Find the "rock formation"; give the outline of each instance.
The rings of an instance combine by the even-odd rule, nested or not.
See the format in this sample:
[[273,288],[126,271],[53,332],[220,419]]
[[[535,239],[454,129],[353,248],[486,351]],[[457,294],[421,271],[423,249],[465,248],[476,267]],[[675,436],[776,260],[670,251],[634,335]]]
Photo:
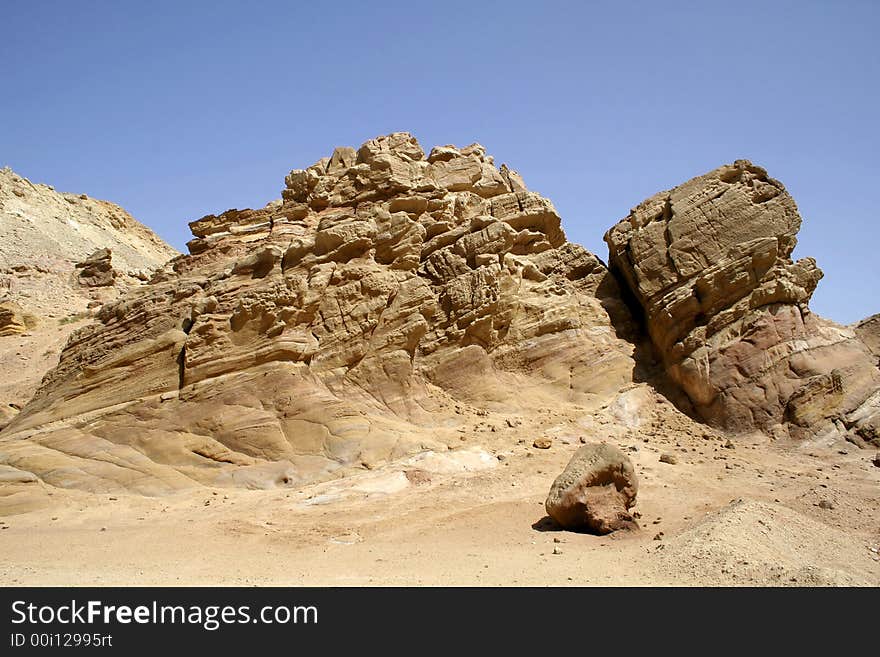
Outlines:
[[[410,134],[395,133],[344,149],[286,176],[280,198],[259,209],[231,210],[192,221],[189,251],[148,275],[128,273],[125,249],[109,244],[118,274],[112,286],[80,286],[92,296],[119,289],[121,279],[134,281],[122,294],[101,296],[95,321],[73,331],[56,367],[46,374],[34,396],[0,434],[0,464],[54,485],[102,492],[124,490],[152,495],[202,485],[258,488],[293,486],[352,474],[404,456],[461,445],[462,412],[534,415],[564,403],[573,416],[623,403],[622,389],[655,373],[640,327],[644,326],[670,380],[685,393],[692,411],[720,429],[767,431],[778,437],[842,437],[861,444],[876,440],[880,379],[875,357],[855,331],[815,317],[806,305],[821,275],[813,260],[790,261],[801,217],[782,185],[748,162],[738,161],[643,202],[607,234],[612,269],[566,238],[552,202],[527,188],[517,172],[496,164],[479,144],[436,147],[427,154]],[[600,532],[626,521],[631,482],[616,491],[590,522]],[[112,279],[109,252],[95,255],[81,270],[88,282]],[[598,494],[592,487],[572,497],[575,507]]]
[[852,331],[811,314],[807,302],[822,275],[813,259],[790,260],[801,221],[796,205],[781,183],[750,162],[739,160],[644,201],[606,234],[612,270],[625,282],[670,378],[684,390],[698,415],[714,426],[737,431],[760,428],[778,435],[793,429],[798,436],[835,432],[857,440],[877,424],[880,372],[864,343]]
[[862,320],[855,325],[854,329],[859,338],[865,343],[874,355],[880,358],[880,314],[876,314]]
[[635,503],[638,487],[638,483],[633,466],[629,458],[615,446],[605,443],[584,445],[577,450],[564,470],[553,483],[545,504],[546,512],[561,526],[566,529],[585,530],[605,535],[615,530],[638,527],[629,510]]
[[117,277],[117,273],[111,264],[112,254],[111,250],[107,248],[103,248],[96,251],[91,254],[82,262],[76,264],[75,267],[78,271],[76,279],[78,284],[86,287],[105,287],[113,285]]
[[281,198],[258,210],[232,210],[193,221],[189,255],[173,259],[146,284],[101,307],[97,323],[78,329],[35,396],[0,437],[0,461],[55,485],[104,490],[127,489],[153,494],[199,484],[258,487],[285,486],[337,476],[428,448],[443,450],[459,441],[454,406],[513,411],[541,408],[542,400],[562,398],[587,407],[603,403],[633,376],[633,345],[624,338],[636,332],[613,277],[599,259],[566,239],[553,203],[526,188],[520,176],[503,165],[499,170],[480,145],[434,148],[427,156],[412,135],[397,133],[369,141],[358,149],[340,148],[308,169],[290,171]]
[[28,329],[28,319],[20,306],[12,301],[9,300],[0,302],[0,337],[10,336],[23,333]]

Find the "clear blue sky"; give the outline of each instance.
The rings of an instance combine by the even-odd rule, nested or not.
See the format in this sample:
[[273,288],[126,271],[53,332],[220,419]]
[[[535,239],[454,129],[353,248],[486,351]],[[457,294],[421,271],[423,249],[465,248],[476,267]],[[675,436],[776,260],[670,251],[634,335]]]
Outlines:
[[279,196],[287,170],[309,165],[338,145],[358,145],[372,136],[402,130],[413,132],[425,147],[481,141],[496,158],[521,172],[529,187],[551,198],[561,213],[569,237],[607,259],[602,233],[645,197],[737,158],[750,158],[786,184],[805,217],[796,256],[813,255],[827,274],[813,299],[813,310],[844,323],[880,311],[877,198],[880,184],[880,1],[764,2],[342,2],[46,2],[3,2],[0,34],[0,160],[32,180],[118,202],[181,250],[188,236],[187,221],[232,207],[255,207]]

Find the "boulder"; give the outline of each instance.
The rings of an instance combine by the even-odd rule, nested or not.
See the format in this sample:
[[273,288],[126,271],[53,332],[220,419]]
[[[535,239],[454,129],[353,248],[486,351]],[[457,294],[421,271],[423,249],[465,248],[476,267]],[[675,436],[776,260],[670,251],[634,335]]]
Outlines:
[[562,473],[554,481],[545,503],[545,510],[562,528],[606,534],[616,530],[638,527],[628,510],[635,504],[638,487],[637,477],[630,459],[616,447],[606,443],[585,444],[577,450]]
[[[670,379],[683,390],[697,415],[714,426],[737,432],[759,428],[768,432],[786,421],[794,427],[793,435],[801,436],[858,431],[858,423],[869,421],[875,407],[863,408],[880,385],[880,373],[870,352],[853,330],[819,318],[809,311],[809,300],[822,275],[813,259],[791,260],[801,219],[794,201],[780,182],[770,177],[764,169],[740,159],[644,201],[604,235],[610,251],[610,267],[626,287]],[[860,419],[851,423],[836,420],[858,412]]]
[[81,285],[87,287],[104,287],[113,285],[117,277],[117,273],[111,263],[112,254],[110,248],[104,248],[95,251],[88,256],[85,260],[75,265],[75,269],[79,270],[77,277],[77,282]]
[[20,334],[26,332],[28,328],[24,311],[17,303],[8,300],[0,302],[0,337]]

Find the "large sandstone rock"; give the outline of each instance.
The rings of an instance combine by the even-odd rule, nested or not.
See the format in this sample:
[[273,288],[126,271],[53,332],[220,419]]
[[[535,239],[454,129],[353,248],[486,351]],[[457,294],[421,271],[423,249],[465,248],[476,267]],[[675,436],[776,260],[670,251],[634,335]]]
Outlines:
[[28,329],[24,311],[17,303],[9,300],[0,301],[0,337],[14,335],[23,333]]
[[7,404],[0,403],[0,431],[7,426],[12,419],[17,415],[18,409]]
[[576,451],[564,470],[553,483],[545,503],[545,508],[549,516],[565,529],[586,530],[600,534],[606,534],[619,529],[633,528],[637,526],[629,510],[635,503],[638,487],[638,482],[631,461],[618,448],[606,443],[584,445]]
[[102,306],[96,323],[78,329],[35,396],[0,436],[0,462],[33,473],[52,485],[104,490],[129,489],[151,495],[201,484],[256,487],[288,486],[338,476],[408,454],[460,444],[453,404],[517,413],[538,411],[548,399],[595,408],[632,379],[634,346],[626,340],[635,330],[614,278],[597,257],[567,241],[552,202],[527,189],[515,171],[496,167],[481,145],[436,148],[427,156],[412,135],[398,133],[371,140],[358,149],[340,148],[310,167],[289,172],[280,199],[257,210],[232,210],[193,221],[190,254],[173,259],[145,284]]
[[111,264],[112,254],[110,249],[104,248],[96,251],[91,254],[82,262],[76,264],[75,267],[78,271],[77,278],[77,284],[88,287],[104,287],[113,285],[117,277],[117,273]]
[[880,386],[880,373],[867,348],[853,331],[814,316],[807,307],[811,295],[822,275],[813,259],[790,260],[801,220],[794,202],[781,183],[750,162],[740,160],[645,200],[606,234],[612,268],[630,291],[670,378],[684,390],[697,413],[709,423],[732,430],[764,429],[776,433],[791,429],[799,436],[832,432],[848,435],[876,416],[877,406],[873,396]]
[[855,325],[854,329],[859,338],[863,341],[874,355],[880,358],[880,314],[876,314],[862,320]]

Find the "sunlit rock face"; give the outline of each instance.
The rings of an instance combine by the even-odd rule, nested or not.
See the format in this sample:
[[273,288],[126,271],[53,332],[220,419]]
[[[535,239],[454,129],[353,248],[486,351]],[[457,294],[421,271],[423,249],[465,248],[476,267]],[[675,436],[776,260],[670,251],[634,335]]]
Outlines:
[[398,132],[369,141],[357,149],[340,147],[312,167],[290,171],[279,199],[258,210],[232,210],[193,221],[189,255],[177,257],[143,286],[101,308],[96,322],[74,332],[56,368],[46,375],[37,394],[0,436],[0,461],[58,486],[157,494],[201,484],[254,487],[289,486],[338,476],[425,449],[444,450],[459,440],[456,406],[514,413],[539,410],[548,399],[587,406],[601,404],[632,379],[634,326],[614,278],[597,257],[567,240],[552,202],[527,188],[516,171],[496,166],[481,145],[436,147],[427,155],[412,135]]
[[877,394],[880,375],[866,345],[850,330],[817,317],[809,311],[808,302],[822,274],[812,258],[791,261],[801,220],[794,201],[782,184],[748,161],[739,160],[645,200],[606,234],[612,268],[625,283],[671,379],[683,389],[700,417],[717,426],[734,430],[763,429],[778,434],[814,435],[829,432],[843,433],[857,442],[870,437],[879,412]]

